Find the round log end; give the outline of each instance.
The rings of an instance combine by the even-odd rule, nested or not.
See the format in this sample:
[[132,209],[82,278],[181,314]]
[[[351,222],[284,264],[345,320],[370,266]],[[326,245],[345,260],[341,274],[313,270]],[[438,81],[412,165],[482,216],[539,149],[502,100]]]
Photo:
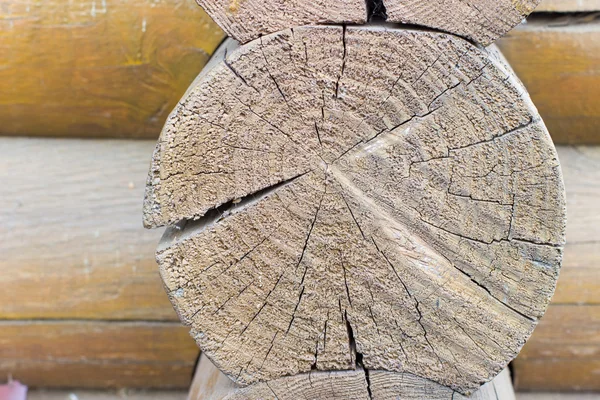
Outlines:
[[278,32],[242,46],[205,72],[171,115],[157,146],[148,182],[144,219],[149,226],[170,225],[156,256],[169,297],[201,348],[221,370],[243,385],[316,370],[363,369],[410,373],[467,394],[497,374],[516,356],[544,312],[553,293],[560,267],[565,229],[564,191],[558,158],[547,131],[521,83],[493,50],[482,50],[454,36],[442,33],[371,27],[312,26]]

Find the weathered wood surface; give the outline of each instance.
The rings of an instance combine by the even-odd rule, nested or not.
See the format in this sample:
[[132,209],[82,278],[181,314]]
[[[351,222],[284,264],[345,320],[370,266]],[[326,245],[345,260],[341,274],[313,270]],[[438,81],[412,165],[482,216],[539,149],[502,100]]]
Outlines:
[[268,2],[261,0],[196,0],[230,36],[243,43],[277,31],[303,25],[330,23],[346,23],[361,24],[374,18],[429,27],[456,34],[485,45],[489,45],[519,23],[531,13],[540,0],[481,0],[474,4],[459,2],[449,2],[442,0],[430,0],[426,2],[419,0],[388,0],[369,2],[361,0],[316,1],[312,0],[303,0]]
[[107,388],[112,387],[174,388],[187,388],[190,383],[198,350],[188,334],[188,330],[176,323],[63,321],[48,322],[43,321],[1,321],[0,326],[0,376],[10,376],[31,387]]
[[34,0],[30,1],[0,0],[0,135],[143,137],[156,138],[168,114],[187,87],[204,65],[224,34],[193,1],[183,0]]
[[232,400],[237,399],[254,400],[311,398],[312,399],[354,399],[359,400],[408,399],[449,400],[453,399],[502,400],[515,400],[510,375],[507,369],[471,396],[466,397],[436,383],[407,374],[397,374],[371,370],[367,377],[364,370],[329,372],[317,372],[282,378],[269,382],[256,384],[246,388],[238,387],[212,364],[205,355],[202,355],[189,392],[188,400]]
[[600,90],[600,18],[595,14],[586,16],[564,16],[556,18],[534,15],[529,18],[527,24],[521,25],[497,43],[519,78],[523,81],[549,130],[555,143],[560,144],[600,144]]
[[536,9],[536,11],[541,12],[581,12],[596,11],[600,10],[600,0],[542,0],[540,4]]
[[530,340],[514,363],[516,387],[520,390],[576,390],[585,391],[600,390],[600,211],[600,147],[567,147],[558,149],[565,180],[569,218],[567,229],[567,241],[563,266],[553,302]]
[[407,372],[464,392],[469,392],[499,373],[521,348],[545,310],[555,286],[564,242],[564,195],[557,157],[549,136],[523,88],[495,51],[485,52],[456,37],[439,33],[378,28],[305,27],[273,34],[239,48],[201,77],[169,118],[155,151],[146,195],[145,220],[147,227],[184,222],[166,232],[157,255],[165,285],[181,319],[190,326],[199,345],[224,372],[243,385],[316,370],[341,370],[362,366],[366,369]]
[[140,214],[145,180],[153,143],[140,141],[120,141],[52,139],[0,138],[0,197],[2,204],[0,211],[0,288],[0,319],[54,319],[58,318],[176,320],[176,316],[164,293],[157,270],[154,254],[161,232],[143,230]]

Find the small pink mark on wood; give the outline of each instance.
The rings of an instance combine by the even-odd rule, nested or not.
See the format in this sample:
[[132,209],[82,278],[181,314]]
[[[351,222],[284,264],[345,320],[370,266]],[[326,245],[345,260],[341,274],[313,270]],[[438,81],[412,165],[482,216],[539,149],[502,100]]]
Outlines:
[[27,390],[27,386],[23,385],[17,381],[8,381],[10,382],[4,385],[0,385],[0,400],[26,400]]

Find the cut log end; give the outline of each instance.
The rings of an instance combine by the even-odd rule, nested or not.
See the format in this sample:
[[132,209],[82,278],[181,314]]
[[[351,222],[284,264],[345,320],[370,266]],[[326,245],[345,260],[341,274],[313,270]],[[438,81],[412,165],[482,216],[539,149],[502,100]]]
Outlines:
[[555,287],[561,260],[565,225],[564,191],[558,160],[548,133],[520,83],[494,51],[484,51],[452,35],[411,30],[327,26],[295,28],[267,36],[237,49],[203,75],[170,117],[157,147],[147,189],[146,221],[149,226],[180,224],[169,229],[156,255],[168,293],[182,320],[191,326],[196,341],[222,371],[243,385],[311,371],[345,370],[354,368],[409,373],[466,394],[496,375],[516,356],[544,312]]
[[216,368],[205,355],[202,355],[187,400],[282,400],[304,398],[314,399],[367,400],[400,399],[415,400],[515,400],[514,392],[508,368],[469,397],[465,397],[448,388],[431,381],[408,374],[401,374],[382,371],[371,371],[360,369],[354,371],[314,372],[258,383],[242,389],[231,381]]
[[429,0],[425,2],[418,0],[339,0],[334,2],[321,0],[302,0],[266,2],[262,0],[197,0],[205,10],[230,36],[243,43],[286,28],[310,24],[337,23],[361,24],[374,19],[391,22],[423,26],[458,35],[483,45],[488,45],[492,43],[526,18],[541,0],[481,0],[473,2],[459,2],[444,0]]

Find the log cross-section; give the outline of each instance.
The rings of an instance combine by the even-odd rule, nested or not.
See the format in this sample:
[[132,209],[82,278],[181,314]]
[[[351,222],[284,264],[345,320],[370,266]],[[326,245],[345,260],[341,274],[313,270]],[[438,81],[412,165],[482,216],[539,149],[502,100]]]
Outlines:
[[264,35],[288,28],[307,24],[344,23],[360,24],[372,20],[387,20],[388,22],[410,24],[427,27],[454,34],[483,45],[489,45],[525,19],[539,4],[540,0],[375,0],[277,0],[273,1],[257,0],[196,0],[205,10],[230,36],[244,43]]
[[524,88],[494,49],[483,50],[457,37],[442,33],[376,27],[309,26],[281,31],[227,52],[200,76],[168,120],[155,151],[146,193],[145,224],[150,227],[171,225],[158,248],[157,259],[171,301],[203,351],[230,377],[242,385],[308,372],[356,369],[409,373],[467,394],[495,376],[516,356],[544,312],[554,290],[562,256],[565,224],[564,189],[556,152],[545,127]]

